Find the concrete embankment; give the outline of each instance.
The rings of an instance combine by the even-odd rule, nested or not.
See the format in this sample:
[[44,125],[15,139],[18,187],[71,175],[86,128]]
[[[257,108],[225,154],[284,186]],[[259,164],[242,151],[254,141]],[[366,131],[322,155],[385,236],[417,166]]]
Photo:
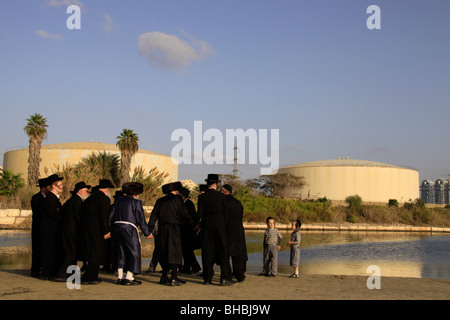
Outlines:
[[[364,232],[368,231],[397,232],[429,232],[450,233],[450,228],[448,227],[415,226],[405,225],[381,225],[359,224],[348,224],[344,225],[330,224],[303,224],[300,231],[355,231]],[[243,223],[246,230],[263,230],[268,227],[264,224]],[[292,226],[285,224],[276,224],[276,228],[280,230],[290,230]]]

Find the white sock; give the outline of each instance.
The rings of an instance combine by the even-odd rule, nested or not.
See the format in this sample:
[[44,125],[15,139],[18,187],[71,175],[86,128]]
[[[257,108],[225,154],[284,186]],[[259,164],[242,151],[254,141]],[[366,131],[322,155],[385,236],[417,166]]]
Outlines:
[[119,280],[123,279],[123,268],[118,268],[117,273],[118,271],[118,278]]
[[129,280],[134,280],[133,273],[129,271],[127,271],[126,275],[126,279]]

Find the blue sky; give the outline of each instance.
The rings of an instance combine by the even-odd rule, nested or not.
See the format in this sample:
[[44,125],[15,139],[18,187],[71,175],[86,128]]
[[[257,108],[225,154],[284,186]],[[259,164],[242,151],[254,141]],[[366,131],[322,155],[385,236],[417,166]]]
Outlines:
[[[113,144],[123,128],[133,129],[139,136],[141,148],[169,155],[177,142],[171,141],[172,132],[181,127],[193,132],[194,121],[202,121],[203,129],[279,129],[280,166],[343,157],[411,166],[419,169],[421,179],[447,178],[450,171],[449,125],[450,111],[450,4],[448,0],[417,1],[413,0],[347,0],[343,1],[259,0],[106,1],[70,0],[1,0],[0,8],[0,150],[18,146],[28,147],[28,139],[23,130],[29,115],[38,112],[47,118],[49,126],[45,144],[94,140]],[[201,182],[210,172],[231,173],[233,166],[179,165],[179,178]],[[69,30],[65,24],[70,15],[65,11],[71,3],[81,7],[81,30]],[[365,12],[371,4],[381,8],[381,30],[368,30],[366,22],[371,15]],[[240,177],[247,178],[258,176],[260,165],[243,165],[239,167]]]

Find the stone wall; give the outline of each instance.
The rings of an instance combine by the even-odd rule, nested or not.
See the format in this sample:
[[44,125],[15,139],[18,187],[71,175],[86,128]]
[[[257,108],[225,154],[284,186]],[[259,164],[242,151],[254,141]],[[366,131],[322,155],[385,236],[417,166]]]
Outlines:
[[13,225],[17,226],[23,224],[27,222],[31,222],[32,212],[31,210],[11,209],[2,209],[4,210],[0,210],[0,225]]

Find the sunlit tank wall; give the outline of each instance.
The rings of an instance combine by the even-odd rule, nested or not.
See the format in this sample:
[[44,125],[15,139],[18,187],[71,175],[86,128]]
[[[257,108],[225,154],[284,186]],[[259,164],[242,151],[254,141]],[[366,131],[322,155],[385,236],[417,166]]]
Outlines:
[[[69,143],[46,145],[42,145],[41,152],[40,176],[43,177],[51,174],[57,171],[58,165],[60,169],[65,165],[78,163],[82,158],[94,153],[105,151],[112,154],[118,154],[120,157],[120,151],[116,145],[110,144],[90,142],[86,143]],[[151,168],[155,167],[161,172],[165,170],[169,175],[166,181],[173,181],[178,180],[178,165],[177,160],[172,157],[145,150],[139,149],[133,158],[131,166],[131,174],[136,166],[142,166],[148,172]],[[21,173],[23,178],[27,180],[28,162],[29,149],[29,148],[9,151],[4,153],[3,165],[5,170],[9,170],[15,173]],[[47,167],[47,173],[44,171]]]
[[359,195],[364,202],[386,203],[391,199],[395,199],[402,203],[407,201],[419,198],[419,170],[376,162],[360,160],[342,159],[330,160],[312,162],[285,167],[279,169],[278,173],[288,173],[298,176],[304,176],[306,184],[297,196],[306,199],[315,199],[325,197],[330,200],[335,201],[344,201],[348,196],[355,195]]

